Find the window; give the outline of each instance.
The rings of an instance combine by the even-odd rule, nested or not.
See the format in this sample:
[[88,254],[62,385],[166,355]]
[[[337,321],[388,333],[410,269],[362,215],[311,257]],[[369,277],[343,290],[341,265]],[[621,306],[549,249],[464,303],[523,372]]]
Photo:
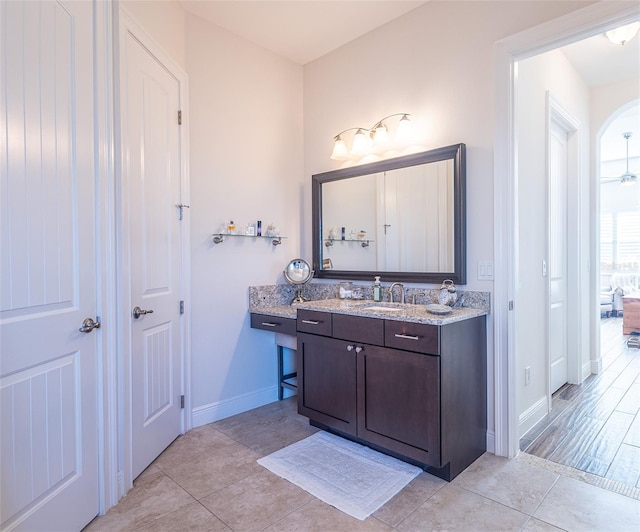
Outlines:
[[630,271],[640,271],[640,211],[626,211],[627,212],[602,213],[601,218],[600,244],[601,266],[601,272]]

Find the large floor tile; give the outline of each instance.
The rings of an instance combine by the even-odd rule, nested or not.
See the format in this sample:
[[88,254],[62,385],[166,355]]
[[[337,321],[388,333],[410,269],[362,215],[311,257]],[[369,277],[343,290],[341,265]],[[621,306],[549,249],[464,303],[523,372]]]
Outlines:
[[311,500],[312,496],[300,488],[262,468],[257,473],[225,488],[199,501],[210,511],[235,531],[248,531],[261,530],[275,523]]
[[595,531],[614,530],[618,532],[637,532],[640,527],[640,502],[636,500],[572,479],[561,477],[551,490],[533,516],[561,528],[568,530],[591,530]]
[[155,521],[159,517],[165,515],[194,502],[194,498],[164,474],[156,474],[136,484],[120,502],[103,516],[93,520],[85,530],[91,531],[136,530]]
[[424,471],[414,479],[395,496],[373,514],[374,517],[392,526],[396,526],[410,514],[423,504],[439,490],[447,484],[447,482]]
[[318,429],[300,421],[291,419],[287,417],[281,421],[265,424],[258,426],[251,425],[226,432],[231,438],[251,449],[261,456],[265,456],[314,434]]
[[175,511],[158,518],[147,525],[137,529],[138,532],[227,532],[231,531],[227,526],[199,503],[195,502]]
[[523,528],[521,532],[562,532],[563,529],[554,526],[550,524],[535,518],[531,517],[527,522]]
[[231,442],[226,436],[212,428],[209,424],[194,429],[179,437],[155,460],[153,464],[161,469],[168,468],[196,460],[202,456],[208,454],[212,447]]
[[185,490],[197,500],[253,474],[262,468],[255,461],[260,457],[255,452],[236,442],[232,442],[221,445],[213,446],[207,455],[202,455],[200,459],[183,464],[177,464],[170,467],[165,467],[164,472]]
[[447,531],[467,531],[471,532],[488,531],[509,531],[520,530],[528,520],[528,516],[513,509],[452,484],[448,484],[437,492],[426,502],[395,528],[402,532]]
[[540,504],[559,477],[557,474],[529,464],[485,453],[454,480],[454,484],[517,510],[526,514],[531,515]]
[[363,521],[356,519],[317,499],[314,499],[308,503],[267,528],[266,531],[273,532],[319,532],[338,531],[361,532],[367,531],[380,532],[392,531],[392,527],[371,516]]

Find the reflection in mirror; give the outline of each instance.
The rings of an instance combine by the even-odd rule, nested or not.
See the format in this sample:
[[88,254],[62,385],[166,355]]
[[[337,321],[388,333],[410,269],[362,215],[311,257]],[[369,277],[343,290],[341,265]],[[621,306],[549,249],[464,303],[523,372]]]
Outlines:
[[314,238],[314,265],[317,277],[371,279],[374,274],[380,274],[390,281],[440,282],[446,277],[460,284],[465,283],[464,208],[465,203],[464,190],[464,145],[460,144],[423,153],[326,173],[313,176]]

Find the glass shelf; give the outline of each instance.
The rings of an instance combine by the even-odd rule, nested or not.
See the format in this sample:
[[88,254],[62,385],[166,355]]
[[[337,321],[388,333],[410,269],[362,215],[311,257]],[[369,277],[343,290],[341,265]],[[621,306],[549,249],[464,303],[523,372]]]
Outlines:
[[348,238],[344,239],[325,239],[325,247],[330,247],[334,245],[334,242],[356,242],[360,243],[363,248],[369,247],[370,243],[374,242],[373,240],[365,239],[359,239]]
[[282,239],[287,238],[282,236],[252,235],[248,235],[232,233],[214,233],[212,236],[212,240],[214,244],[219,244],[225,241],[225,237],[239,238],[264,239],[270,239],[274,246],[280,245],[282,243]]

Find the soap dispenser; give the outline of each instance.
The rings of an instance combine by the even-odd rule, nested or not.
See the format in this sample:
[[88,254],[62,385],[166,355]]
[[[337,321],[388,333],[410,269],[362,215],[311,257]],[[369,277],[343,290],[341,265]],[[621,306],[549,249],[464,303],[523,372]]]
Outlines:
[[373,298],[375,302],[381,302],[382,298],[382,289],[380,280],[380,276],[375,276],[375,279],[373,285]]

